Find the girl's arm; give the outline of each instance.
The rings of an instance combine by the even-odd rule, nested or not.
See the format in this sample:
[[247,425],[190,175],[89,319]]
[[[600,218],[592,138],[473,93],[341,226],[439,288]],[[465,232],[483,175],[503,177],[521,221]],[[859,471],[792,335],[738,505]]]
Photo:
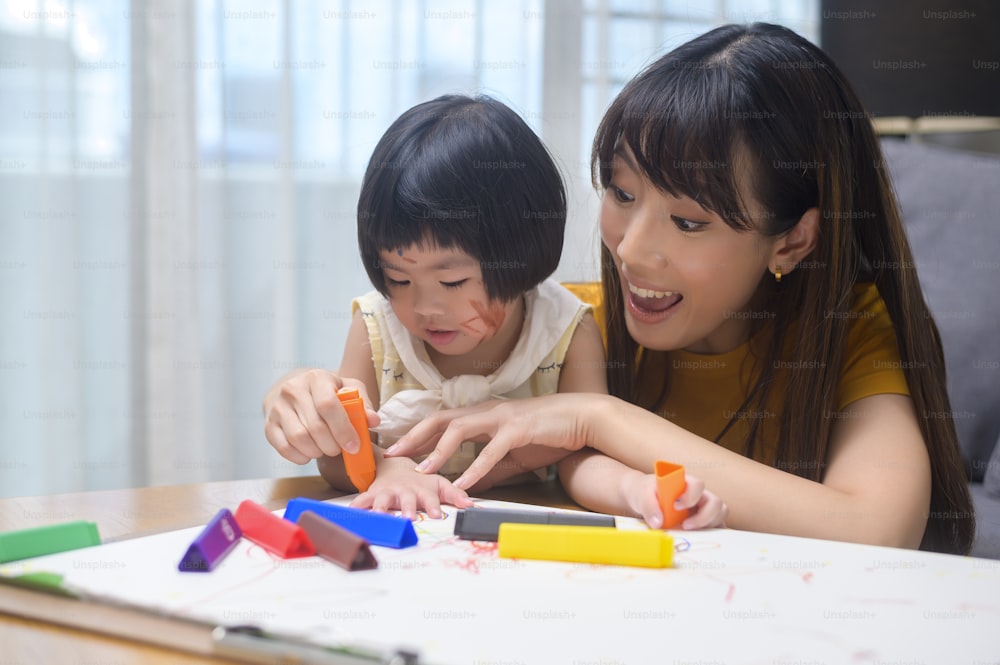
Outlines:
[[268,441],[284,457],[295,463],[304,464],[313,459],[325,460],[317,466],[324,478],[339,490],[354,490],[344,473],[340,452],[342,447],[352,451],[358,444],[358,437],[336,394],[344,386],[357,387],[365,403],[369,426],[377,424],[378,391],[365,324],[359,311],[353,318],[346,342],[342,364],[338,372],[319,369],[302,369],[293,371],[275,383],[264,398],[265,434]]
[[[730,507],[728,525],[739,529],[903,547],[918,548],[926,523],[930,497],[930,463],[910,398],[888,394],[863,397],[837,416],[822,484],[754,461],[700,437],[644,409],[607,395],[564,394],[521,400],[517,404],[495,403],[438,413],[418,425],[391,450],[391,454],[411,454],[417,450],[434,449],[428,471],[438,467],[460,441],[478,437],[491,440],[463,477],[466,482],[476,480],[510,449],[532,443],[573,450],[590,446],[634,468],[651,469],[655,459],[667,459],[698,475]],[[818,464],[821,460],[803,460],[802,464]]]
[[603,344],[600,332],[591,314],[586,314],[580,321],[575,330],[571,341],[563,360],[557,392],[563,393],[578,392],[607,394],[606,369],[606,362]]
[[[377,437],[372,435],[377,476],[371,487],[356,498],[350,505],[379,511],[400,510],[405,517],[416,518],[418,510],[425,510],[432,519],[442,517],[441,502],[460,507],[470,507],[472,503],[464,491],[455,487],[443,477],[436,475],[427,476],[413,471],[417,463],[407,458],[388,459],[384,457],[382,448],[377,445]],[[379,422],[376,412],[380,405],[379,383],[372,360],[372,353],[366,325],[359,309],[352,319],[339,372],[341,377],[352,377],[363,385],[362,391],[369,414],[369,426],[375,426]],[[317,467],[322,477],[335,488],[354,493],[355,488],[347,477],[342,455],[320,457],[317,461]]]

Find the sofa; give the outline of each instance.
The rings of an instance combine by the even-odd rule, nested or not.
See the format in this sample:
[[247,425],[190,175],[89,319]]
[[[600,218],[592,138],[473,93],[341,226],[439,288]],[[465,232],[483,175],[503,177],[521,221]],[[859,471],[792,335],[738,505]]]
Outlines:
[[954,418],[976,512],[977,534],[972,552],[974,556],[1000,559],[1000,364],[1000,227],[1000,155],[954,149],[913,139],[882,138],[885,160],[894,186],[924,293],[941,334],[947,370],[947,384]]

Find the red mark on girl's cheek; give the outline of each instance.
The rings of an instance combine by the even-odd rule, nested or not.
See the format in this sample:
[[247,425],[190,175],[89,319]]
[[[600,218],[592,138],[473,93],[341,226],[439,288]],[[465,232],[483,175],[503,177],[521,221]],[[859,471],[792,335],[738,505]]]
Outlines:
[[470,301],[469,304],[477,312],[478,316],[462,323],[461,326],[471,332],[479,332],[476,328],[472,326],[473,322],[480,320],[484,323],[486,327],[485,334],[494,335],[502,325],[505,320],[506,314],[504,306],[498,302],[494,302],[487,305],[477,301]]

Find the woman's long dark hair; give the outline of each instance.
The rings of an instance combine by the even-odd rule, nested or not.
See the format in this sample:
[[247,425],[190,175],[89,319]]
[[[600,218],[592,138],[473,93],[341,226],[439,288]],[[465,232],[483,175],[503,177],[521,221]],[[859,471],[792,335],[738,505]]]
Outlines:
[[[931,504],[922,549],[967,554],[975,532],[973,512],[953,421],[938,415],[952,413],[946,391],[944,358],[938,331],[924,300],[872,121],[847,80],[822,50],[784,27],[766,24],[719,27],[683,45],[653,63],[625,86],[603,117],[594,142],[592,161],[595,186],[607,188],[616,147],[627,143],[644,175],[662,191],[691,197],[733,226],[776,237],[792,228],[808,208],[817,207],[821,215],[817,244],[807,262],[775,285],[768,280],[760,288],[772,317],[764,324],[774,329],[757,364],[759,372],[743,408],[764,412],[774,385],[787,381],[787,393],[781,396],[775,465],[815,481],[823,480],[850,317],[852,308],[856,283],[874,282],[894,324],[901,362],[930,459],[932,478]],[[619,276],[607,247],[602,248],[602,282],[608,320],[608,382],[613,395],[655,410],[662,407],[669,376],[649,376],[652,367],[669,367],[669,363],[651,363],[658,352],[640,348],[627,332]],[[750,423],[744,451],[749,457],[762,448],[760,420]],[[750,196],[768,212],[752,219],[740,192]],[[640,394],[639,388],[652,382],[660,384],[658,395]],[[811,371],[786,371],[790,367],[809,367]]]

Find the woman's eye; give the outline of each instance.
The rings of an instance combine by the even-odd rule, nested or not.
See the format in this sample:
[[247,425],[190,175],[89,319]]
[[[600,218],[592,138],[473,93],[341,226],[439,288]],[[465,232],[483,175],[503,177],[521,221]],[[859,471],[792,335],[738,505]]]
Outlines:
[[705,223],[703,222],[698,222],[672,215],[671,218],[677,227],[682,231],[688,231],[688,232],[701,230]]
[[456,281],[452,282],[441,282],[441,284],[447,288],[458,288],[468,280],[466,279]]
[[624,203],[629,203],[634,201],[634,197],[615,185],[611,185],[610,188],[617,201]]

